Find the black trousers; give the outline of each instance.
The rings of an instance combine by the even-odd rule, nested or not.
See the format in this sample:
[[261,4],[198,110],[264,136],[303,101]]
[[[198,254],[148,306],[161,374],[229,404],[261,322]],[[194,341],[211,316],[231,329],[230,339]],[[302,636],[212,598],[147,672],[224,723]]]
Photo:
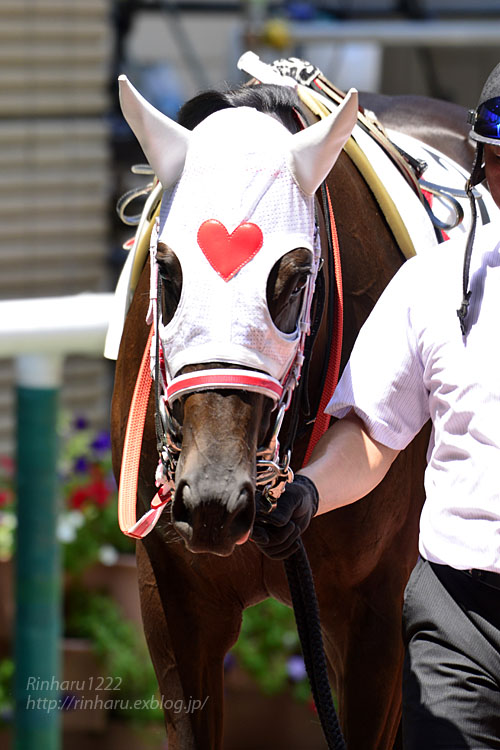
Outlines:
[[407,584],[403,614],[403,631],[406,649],[403,679],[403,750],[466,750],[500,749],[500,589],[476,579],[461,571],[419,560]]

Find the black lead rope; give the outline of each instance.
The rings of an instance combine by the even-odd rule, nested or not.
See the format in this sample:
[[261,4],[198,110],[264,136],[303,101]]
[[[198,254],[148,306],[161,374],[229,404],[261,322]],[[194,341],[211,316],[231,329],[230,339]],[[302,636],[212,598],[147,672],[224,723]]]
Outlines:
[[460,323],[462,335],[465,336],[467,329],[466,321],[471,294],[471,290],[469,290],[469,278],[471,258],[477,222],[477,207],[473,192],[473,188],[469,180],[466,190],[470,203],[472,218],[469,233],[467,240],[464,259],[463,272],[463,296],[461,305],[457,312]]
[[[340,727],[331,692],[321,629],[319,610],[312,573],[305,548],[301,539],[299,549],[284,562],[289,587],[291,595],[295,618],[306,670],[312,694],[325,739],[329,750],[346,750],[346,746]],[[333,262],[331,227],[328,218],[329,214],[324,183],[321,189],[328,247],[328,269],[326,273],[329,283],[328,305],[327,309],[328,353],[330,348],[333,328],[335,285]],[[322,383],[324,383],[328,361],[327,355],[322,375]]]
[[319,615],[319,610],[312,573],[302,540],[299,549],[287,559],[284,563],[293,605],[297,628],[301,644],[305,666],[318,715],[329,750],[346,750],[346,745],[341,731],[330,688]]

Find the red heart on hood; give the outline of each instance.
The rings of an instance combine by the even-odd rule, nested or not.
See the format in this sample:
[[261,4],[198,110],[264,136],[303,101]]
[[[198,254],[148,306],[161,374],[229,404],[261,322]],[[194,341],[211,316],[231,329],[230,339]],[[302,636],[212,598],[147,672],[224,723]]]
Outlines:
[[202,223],[198,230],[197,239],[200,248],[212,267],[227,282],[259,252],[263,244],[263,235],[261,229],[255,224],[247,222],[242,223],[230,234],[222,223],[213,218]]

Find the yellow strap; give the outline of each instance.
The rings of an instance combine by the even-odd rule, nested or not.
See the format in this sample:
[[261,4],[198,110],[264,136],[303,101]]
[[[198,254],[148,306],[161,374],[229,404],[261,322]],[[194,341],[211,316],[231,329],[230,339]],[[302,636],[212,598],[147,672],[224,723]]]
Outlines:
[[[396,206],[384,184],[362,150],[351,135],[343,148],[362,175],[380,207],[386,219],[400,249],[406,259],[410,258],[416,254],[414,246],[405,224]],[[322,101],[315,98],[314,93],[299,84],[298,93],[303,103],[311,110],[313,114],[322,119],[328,116],[331,112]]]
[[416,255],[415,247],[409,234],[405,224],[398,209],[377,173],[372,166],[365,154],[353,138],[350,138],[344,147],[346,152],[356,166],[359,170],[378,203],[386,219],[400,249],[406,259]]
[[150,239],[153,226],[160,209],[160,203],[159,203],[147,225],[142,232],[138,240],[138,245],[136,250],[131,274],[129,287],[131,292],[135,291],[149,252]]
[[297,92],[302,102],[310,109],[313,114],[322,119],[328,116],[331,112],[322,101],[315,97],[311,90],[302,85],[297,85]]

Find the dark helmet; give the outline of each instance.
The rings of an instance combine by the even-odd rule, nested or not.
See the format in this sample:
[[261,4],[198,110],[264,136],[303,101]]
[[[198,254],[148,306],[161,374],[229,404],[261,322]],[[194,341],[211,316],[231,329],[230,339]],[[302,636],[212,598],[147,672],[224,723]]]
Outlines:
[[466,244],[463,275],[463,296],[461,305],[457,312],[462,332],[465,336],[467,328],[466,320],[471,293],[469,289],[469,270],[477,219],[477,210],[474,192],[474,187],[485,179],[485,173],[483,161],[485,144],[500,145],[500,62],[491,72],[484,85],[476,109],[469,111],[468,121],[472,126],[469,135],[477,144],[476,154],[470,177],[467,182],[466,189],[471,205],[472,220]]
[[469,112],[469,122],[473,125],[469,135],[474,141],[496,145],[500,144],[500,62],[490,74],[482,90],[477,107]]
[[468,121],[472,126],[468,136],[477,143],[476,157],[469,182],[471,186],[477,185],[485,179],[483,159],[484,144],[500,145],[500,62],[489,75],[483,87],[476,109],[469,110]]

